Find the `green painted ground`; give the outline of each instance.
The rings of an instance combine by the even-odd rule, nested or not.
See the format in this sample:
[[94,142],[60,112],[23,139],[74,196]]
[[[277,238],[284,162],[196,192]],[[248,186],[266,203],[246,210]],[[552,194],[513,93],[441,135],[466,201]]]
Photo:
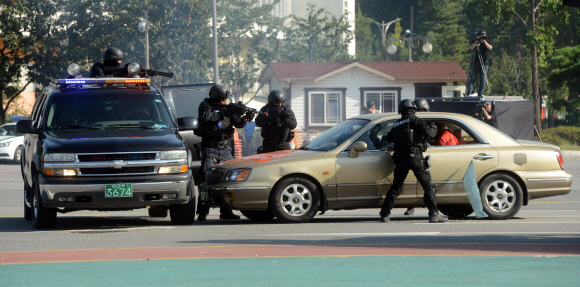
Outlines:
[[289,257],[225,259],[190,259],[147,261],[115,261],[0,265],[0,286],[197,286],[350,286],[450,286],[578,286],[580,279],[580,257],[483,256],[362,256],[357,257]]

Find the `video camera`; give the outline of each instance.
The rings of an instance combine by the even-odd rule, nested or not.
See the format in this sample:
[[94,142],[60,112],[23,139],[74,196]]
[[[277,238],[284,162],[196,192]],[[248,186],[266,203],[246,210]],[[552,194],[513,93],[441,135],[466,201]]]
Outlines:
[[[470,43],[474,43],[476,40],[485,40],[486,38],[486,36],[482,36],[482,33],[480,33],[484,30],[475,30],[471,32],[470,33]],[[479,36],[479,39],[478,38]]]
[[491,103],[484,101],[477,103],[474,112],[474,117],[478,119],[483,121],[484,117],[483,109],[488,105]]

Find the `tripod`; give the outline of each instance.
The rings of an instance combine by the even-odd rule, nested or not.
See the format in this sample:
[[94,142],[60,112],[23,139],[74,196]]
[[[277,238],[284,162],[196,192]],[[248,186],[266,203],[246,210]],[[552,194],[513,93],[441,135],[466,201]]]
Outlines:
[[[468,76],[467,85],[468,83],[468,88],[469,90],[469,85],[472,80],[474,81],[472,86],[475,86],[475,80],[477,79],[471,78],[475,76],[474,66],[477,58],[478,60],[479,58],[479,63],[481,66],[481,72],[483,73],[485,82],[482,84],[486,85],[484,86],[484,90],[485,90],[485,86],[487,86],[490,97],[491,95],[491,87],[487,77],[487,71],[484,64],[481,53],[479,49],[480,44],[475,45],[475,52],[471,62]],[[479,85],[482,85],[481,81]],[[472,93],[472,90],[468,91]]]

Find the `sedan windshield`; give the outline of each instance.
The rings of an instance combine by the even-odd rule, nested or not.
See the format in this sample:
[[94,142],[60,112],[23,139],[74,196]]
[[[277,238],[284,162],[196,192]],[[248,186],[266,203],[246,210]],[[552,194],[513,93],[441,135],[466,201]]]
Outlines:
[[164,104],[159,95],[151,94],[125,94],[121,93],[91,94],[68,93],[55,95],[49,109],[46,127],[50,129],[64,130],[71,129],[87,129],[91,130],[114,129],[151,129],[168,128],[172,127],[170,116]]
[[331,150],[335,148],[346,140],[352,135],[359,130],[364,126],[370,122],[369,120],[359,119],[349,119],[333,127],[327,131],[316,137],[309,142],[306,146],[302,147],[302,149],[312,150],[317,151],[327,151]]

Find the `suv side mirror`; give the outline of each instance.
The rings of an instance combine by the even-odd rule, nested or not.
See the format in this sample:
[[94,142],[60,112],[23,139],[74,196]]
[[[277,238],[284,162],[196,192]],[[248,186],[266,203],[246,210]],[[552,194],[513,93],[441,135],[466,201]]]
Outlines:
[[353,144],[349,153],[349,157],[353,158],[357,157],[359,152],[363,152],[367,150],[367,145],[365,142],[361,141],[358,141]]
[[40,130],[38,128],[34,128],[33,125],[34,121],[32,120],[19,120],[16,124],[16,130],[18,133],[33,134],[38,134]]
[[197,118],[193,117],[183,117],[177,119],[178,127],[178,131],[184,131],[197,129],[199,127],[199,123]]

